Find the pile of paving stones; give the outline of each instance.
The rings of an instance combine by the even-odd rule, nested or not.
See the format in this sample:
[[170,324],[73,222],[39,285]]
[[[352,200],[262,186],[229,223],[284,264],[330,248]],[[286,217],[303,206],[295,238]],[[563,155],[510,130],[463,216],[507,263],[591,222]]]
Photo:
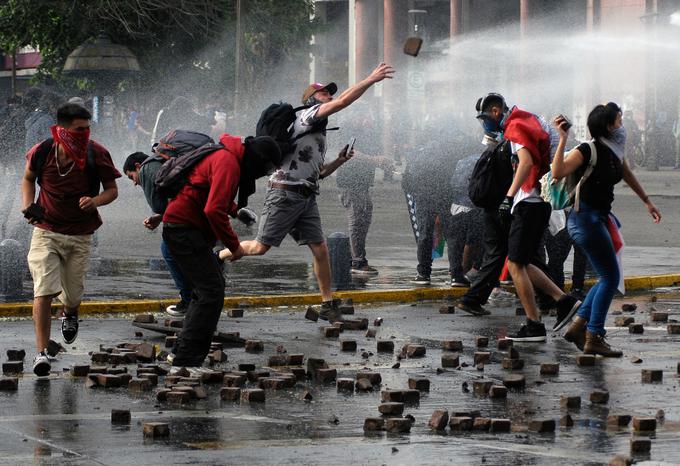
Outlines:
[[[69,371],[72,378],[83,378],[86,387],[96,390],[125,387],[132,396],[155,391],[155,398],[162,406],[183,407],[207,398],[216,390],[207,390],[209,385],[219,386],[219,398],[226,403],[252,404],[265,402],[269,392],[306,388],[298,397],[301,402],[309,402],[315,397],[307,390],[309,381],[318,384],[334,384],[340,393],[375,392],[380,399],[376,415],[365,418],[363,429],[367,436],[382,432],[405,434],[416,424],[415,416],[404,413],[406,407],[418,407],[422,393],[429,392],[432,382],[426,377],[409,377],[402,389],[381,389],[383,379],[379,371],[357,370],[352,377],[338,377],[338,371],[326,360],[298,354],[289,354],[281,344],[261,367],[250,363],[239,363],[234,370],[226,371],[214,368],[228,361],[221,341],[212,341],[208,358],[209,367],[197,372],[182,368],[170,376],[166,357],[181,330],[181,320],[166,319],[163,326],[168,328],[164,348],[145,342],[122,342],[112,346],[103,346],[91,353],[91,365],[73,365]],[[441,366],[434,371],[439,374],[472,366],[482,373],[487,365],[499,364],[506,373],[500,380],[481,375],[462,383],[462,390],[472,397],[505,400],[514,392],[526,389],[524,361],[510,339],[495,340],[496,351],[491,351],[489,337],[476,336],[471,344],[472,356],[470,363],[461,360],[465,345],[462,340],[441,340]],[[510,419],[485,417],[477,410],[451,409],[436,409],[426,424],[433,431],[452,435],[477,432],[498,433],[517,432],[552,433],[559,426],[566,429],[574,427],[573,413],[581,408],[581,393],[566,393],[559,398],[559,405],[564,414],[560,419],[536,418],[523,425],[515,425]],[[382,318],[375,319],[371,329],[367,318],[349,318],[343,322],[321,327],[324,338],[338,341],[339,351],[356,352],[358,347],[356,339],[342,337],[346,332],[365,331],[368,338],[375,338],[375,353],[394,353],[396,362],[391,368],[399,369],[400,360],[426,357],[427,348],[424,344],[406,343],[397,353],[393,339],[376,338],[376,331],[384,322]],[[606,428],[618,431],[631,430],[630,454],[634,456],[651,452],[651,440],[659,422],[663,422],[663,412],[659,411],[656,417],[640,417],[623,413],[608,415]],[[24,349],[10,349],[2,366],[4,377],[0,378],[0,390],[18,390],[18,376],[23,372]],[[645,328],[631,314],[638,312],[636,304],[624,304],[615,319],[615,325],[628,327],[632,335],[642,334]],[[678,334],[676,322],[652,305],[648,315],[648,325],[667,324],[669,334]],[[144,422],[142,429],[144,437],[159,438],[170,436],[168,423]],[[542,362],[538,371],[543,383],[559,377],[560,365],[556,362]],[[246,353],[261,353],[265,350],[261,340],[244,340],[235,332],[229,337],[238,339]],[[641,369],[641,383],[663,383],[663,369]],[[591,405],[608,406],[609,392],[602,390],[595,390],[587,395]],[[112,423],[131,423],[130,410],[112,410],[111,418]],[[579,353],[574,360],[577,365],[585,367],[594,366],[599,358]],[[157,323],[153,315],[139,315],[134,322],[152,324]],[[631,464],[629,456],[616,456],[611,464]],[[354,315],[354,307],[351,302],[340,307],[345,315]],[[243,310],[238,309],[227,312],[231,317],[243,317]],[[446,305],[439,311],[446,314],[456,312]],[[307,318],[315,316],[316,311],[311,307],[307,312]],[[365,359],[374,354],[364,350],[361,355]],[[52,350],[57,352],[61,349],[52,341]],[[677,370],[680,375],[680,361]]]

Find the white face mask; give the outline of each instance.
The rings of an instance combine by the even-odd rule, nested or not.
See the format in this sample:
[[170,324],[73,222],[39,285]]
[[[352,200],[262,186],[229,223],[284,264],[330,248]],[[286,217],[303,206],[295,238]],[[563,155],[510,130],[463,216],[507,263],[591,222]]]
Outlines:
[[610,138],[600,138],[601,142],[608,147],[616,154],[619,159],[623,160],[625,152],[626,132],[623,125],[618,128],[611,131]]

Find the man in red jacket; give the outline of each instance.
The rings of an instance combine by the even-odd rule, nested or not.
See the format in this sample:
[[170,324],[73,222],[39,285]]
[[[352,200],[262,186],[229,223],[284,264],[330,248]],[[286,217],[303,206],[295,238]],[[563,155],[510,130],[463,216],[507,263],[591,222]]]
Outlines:
[[[247,138],[243,142],[240,137],[223,134],[219,142],[225,147],[208,155],[189,170],[187,182],[169,203],[163,217],[163,238],[183,274],[190,283],[195,295],[189,305],[181,332],[174,349],[173,366],[200,367],[209,350],[211,340],[223,307],[225,282],[221,266],[212,251],[217,239],[231,251],[231,261],[240,259],[244,254],[239,239],[230,224],[229,215],[235,216],[238,207],[245,207],[247,196],[255,191],[255,179],[266,175],[280,164],[281,155],[277,143],[269,137]],[[239,206],[233,201],[239,191]]]

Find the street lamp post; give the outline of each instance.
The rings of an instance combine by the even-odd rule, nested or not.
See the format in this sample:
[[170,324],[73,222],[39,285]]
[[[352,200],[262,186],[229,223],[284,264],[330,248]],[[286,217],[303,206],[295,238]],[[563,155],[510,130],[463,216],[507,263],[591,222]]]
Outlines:
[[234,114],[237,115],[239,111],[240,74],[241,60],[241,52],[242,46],[241,42],[242,38],[241,29],[241,0],[236,0],[236,26],[235,49],[235,72],[234,95]]

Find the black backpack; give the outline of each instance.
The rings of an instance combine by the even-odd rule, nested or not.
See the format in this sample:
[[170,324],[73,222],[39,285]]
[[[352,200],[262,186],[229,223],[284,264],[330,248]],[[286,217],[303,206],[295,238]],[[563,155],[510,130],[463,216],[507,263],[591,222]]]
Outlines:
[[283,156],[289,154],[294,151],[296,141],[305,135],[316,132],[325,132],[327,124],[326,118],[320,120],[314,124],[310,130],[293,137],[293,124],[295,121],[297,112],[312,107],[308,105],[293,108],[292,104],[281,102],[277,103],[273,103],[262,112],[256,126],[256,136],[270,136],[277,142]]
[[509,141],[505,141],[492,148],[488,149],[484,151],[475,165],[471,175],[468,188],[468,192],[470,199],[475,206],[486,209],[497,209],[500,205],[505,197],[512,183],[513,177],[513,169],[511,159],[511,150]]
[[188,184],[188,175],[191,169],[199,162],[208,155],[225,147],[221,144],[217,144],[210,142],[187,153],[181,154],[169,159],[159,168],[154,181],[156,188],[161,195],[170,198],[174,198],[185,185]]
[[[88,179],[89,185],[86,194],[90,197],[98,196],[101,183],[97,170],[94,158],[93,144],[90,140],[88,143],[85,173]],[[32,169],[36,175],[38,184],[41,185],[41,178],[42,170],[45,164],[54,144],[53,138],[48,138],[39,145],[33,156],[32,163]]]

